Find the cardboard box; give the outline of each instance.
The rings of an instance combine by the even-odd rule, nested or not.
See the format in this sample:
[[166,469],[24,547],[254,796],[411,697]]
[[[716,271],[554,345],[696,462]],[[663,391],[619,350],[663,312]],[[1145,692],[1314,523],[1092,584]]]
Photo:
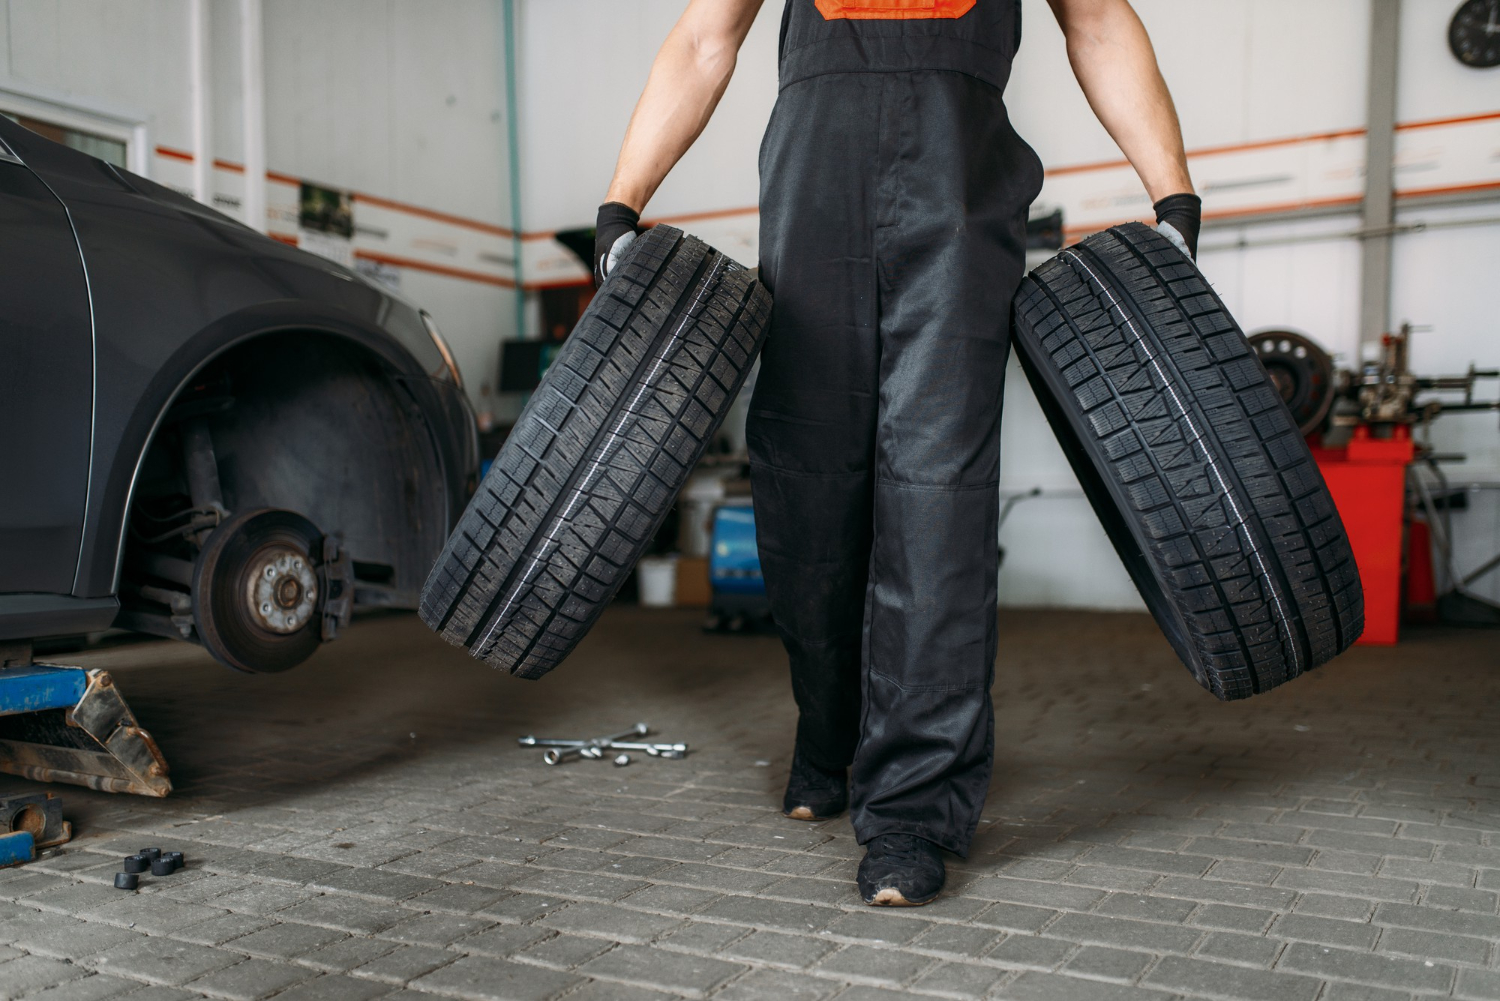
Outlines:
[[711,590],[709,572],[709,560],[705,557],[693,557],[683,556],[678,558],[676,570],[676,583],[675,604],[680,607],[708,607],[711,603]]

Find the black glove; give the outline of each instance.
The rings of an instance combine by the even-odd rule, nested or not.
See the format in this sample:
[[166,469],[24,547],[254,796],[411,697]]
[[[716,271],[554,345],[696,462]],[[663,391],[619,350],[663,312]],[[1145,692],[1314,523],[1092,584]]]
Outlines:
[[1165,197],[1154,204],[1158,230],[1195,261],[1201,224],[1201,198],[1194,193],[1179,193]]
[[597,215],[593,262],[593,282],[597,289],[604,281],[625,250],[638,234],[639,213],[619,202],[607,202],[600,206]]

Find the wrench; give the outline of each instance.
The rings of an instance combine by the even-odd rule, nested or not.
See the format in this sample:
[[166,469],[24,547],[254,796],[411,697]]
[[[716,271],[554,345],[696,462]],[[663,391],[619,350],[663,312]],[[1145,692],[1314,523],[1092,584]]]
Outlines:
[[530,735],[518,738],[518,743],[522,746],[566,747],[605,746],[614,741],[627,737],[647,735],[650,727],[645,723],[638,723],[629,730],[610,736],[586,739],[538,738]]

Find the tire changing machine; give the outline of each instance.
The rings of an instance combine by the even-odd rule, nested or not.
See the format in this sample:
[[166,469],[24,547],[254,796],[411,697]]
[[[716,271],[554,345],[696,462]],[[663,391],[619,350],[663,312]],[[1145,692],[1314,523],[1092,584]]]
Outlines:
[[106,792],[165,797],[172,789],[167,763],[151,735],[141,727],[107,670],[32,663],[30,643],[0,643],[0,771],[37,781],[76,784]]

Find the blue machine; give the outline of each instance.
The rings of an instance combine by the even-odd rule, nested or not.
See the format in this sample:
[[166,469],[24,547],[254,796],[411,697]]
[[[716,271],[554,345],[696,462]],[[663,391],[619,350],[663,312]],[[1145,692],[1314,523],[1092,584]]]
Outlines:
[[753,508],[748,502],[722,505],[716,509],[713,517],[709,569],[712,593],[711,614],[732,628],[769,617],[769,607],[757,549]]

